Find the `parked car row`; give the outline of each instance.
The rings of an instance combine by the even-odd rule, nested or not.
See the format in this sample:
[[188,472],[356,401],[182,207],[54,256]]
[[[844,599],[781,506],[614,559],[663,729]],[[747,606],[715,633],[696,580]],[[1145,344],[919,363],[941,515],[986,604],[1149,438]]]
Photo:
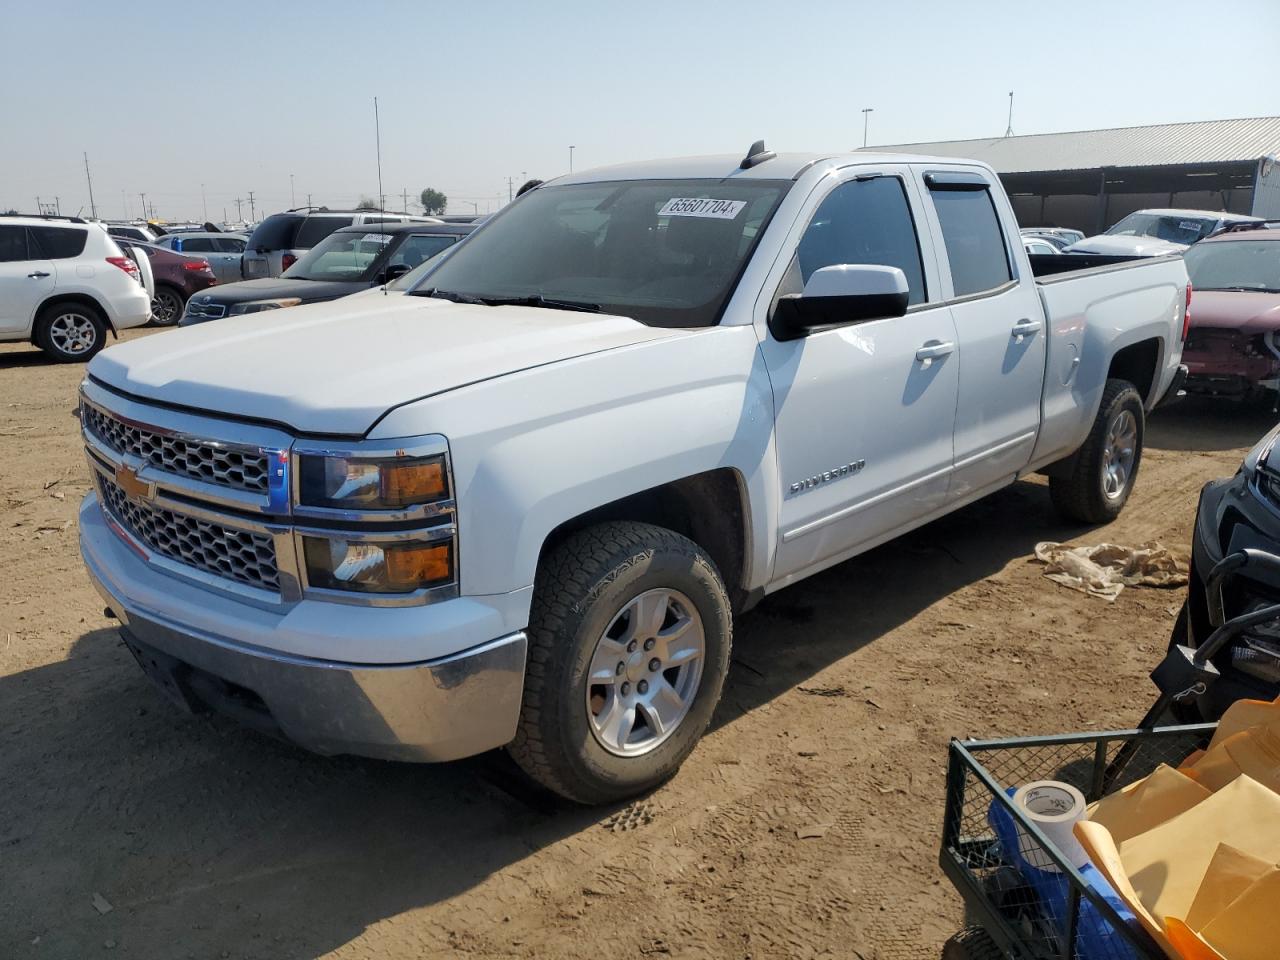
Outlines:
[[255,279],[277,277],[294,264],[303,253],[340,228],[355,225],[414,222],[441,223],[440,219],[377,211],[359,210],[341,211],[321,207],[295,209],[269,216],[256,226],[247,241],[243,262],[242,279]]

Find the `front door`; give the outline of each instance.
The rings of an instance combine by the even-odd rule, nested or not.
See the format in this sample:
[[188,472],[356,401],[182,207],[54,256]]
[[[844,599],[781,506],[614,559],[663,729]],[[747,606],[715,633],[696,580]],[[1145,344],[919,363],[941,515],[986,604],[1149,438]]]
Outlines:
[[773,580],[782,583],[862,549],[944,506],[948,486],[958,384],[955,331],[949,307],[943,305],[933,261],[923,262],[916,230],[920,198],[904,167],[854,167],[823,196],[811,198],[810,215],[778,294],[798,292],[816,269],[833,264],[876,264],[900,267],[908,280],[910,303],[907,315],[835,327],[784,343],[767,336],[761,345],[775,395],[776,441],[781,483],[780,534]]
[[0,335],[13,334],[24,334],[30,329],[35,312],[46,297],[53,292],[55,284],[53,262],[40,258],[36,251],[30,249],[28,231],[23,225],[0,225]]

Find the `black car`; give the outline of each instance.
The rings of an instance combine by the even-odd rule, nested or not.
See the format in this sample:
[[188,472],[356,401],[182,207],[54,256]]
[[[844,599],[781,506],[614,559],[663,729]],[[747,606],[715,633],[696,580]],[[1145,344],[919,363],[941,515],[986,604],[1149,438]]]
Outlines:
[[278,278],[266,278],[221,285],[190,299],[179,325],[187,326],[225,317],[335,299],[393,281],[454,245],[475,229],[474,224],[420,223],[355,225],[335,231],[310,250]]
[[[1175,626],[1172,642],[1197,648],[1223,622],[1280,602],[1280,426],[1276,427],[1249,452],[1236,476],[1208,483],[1201,492],[1193,534],[1192,565],[1187,601]],[[1199,713],[1207,720],[1217,720],[1228,705],[1239,699],[1273,700],[1280,695],[1280,621],[1260,622],[1239,635],[1212,659],[1221,676],[1198,700]],[[1234,574],[1221,579],[1221,609],[1217,608],[1219,597],[1206,582],[1215,565],[1225,557],[1245,550],[1258,550],[1277,559],[1255,556]]]

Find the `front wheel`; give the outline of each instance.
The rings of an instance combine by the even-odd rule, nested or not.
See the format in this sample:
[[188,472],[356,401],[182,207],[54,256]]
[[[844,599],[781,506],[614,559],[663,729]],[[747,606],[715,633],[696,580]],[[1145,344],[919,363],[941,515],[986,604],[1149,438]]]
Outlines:
[[725,587],[709,556],[693,542],[665,528],[634,522],[613,522],[590,527],[574,534],[544,557],[536,579],[529,634],[529,653],[520,723],[509,753],[528,775],[546,787],[574,801],[588,804],[609,802],[638,794],[670,778],[691,752],[710,721],[727,673],[731,642],[731,611]]
[[1050,476],[1050,495],[1056,509],[1068,519],[1091,524],[1107,523],[1118,517],[1130,494],[1140,466],[1145,425],[1145,413],[1140,395],[1132,383],[1118,379],[1108,379],[1091,432],[1077,453],[1070,473]]

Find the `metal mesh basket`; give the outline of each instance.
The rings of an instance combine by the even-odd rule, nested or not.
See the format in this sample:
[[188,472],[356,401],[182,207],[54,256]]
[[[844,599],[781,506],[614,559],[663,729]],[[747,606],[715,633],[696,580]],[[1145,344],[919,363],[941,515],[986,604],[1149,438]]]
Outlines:
[[1095,879],[1091,866],[1078,871],[1012,803],[1013,790],[1033,781],[1056,780],[1073,784],[1090,803],[1145,776],[1163,762],[1175,766],[1211,737],[1215,724],[1140,730],[982,741],[951,741],[941,865],[966,901],[971,914],[1010,957],[1025,960],[1163,960],[1164,954],[1123,908]]

